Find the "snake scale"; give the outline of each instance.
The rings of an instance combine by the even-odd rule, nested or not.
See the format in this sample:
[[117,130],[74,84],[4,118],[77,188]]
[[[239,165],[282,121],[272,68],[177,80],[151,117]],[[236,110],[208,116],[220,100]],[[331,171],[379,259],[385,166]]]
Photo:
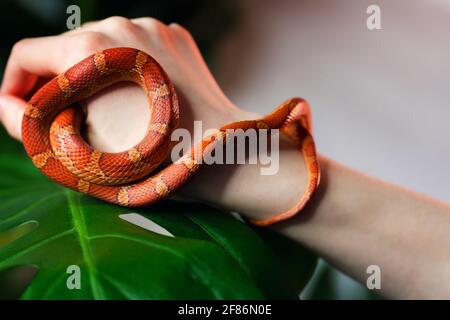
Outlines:
[[[23,142],[27,153],[37,168],[54,181],[67,187],[114,204],[130,207],[146,206],[167,197],[183,185],[202,165],[197,156],[202,157],[206,150],[219,140],[226,141],[228,129],[279,129],[297,144],[304,157],[308,174],[306,189],[296,205],[287,211],[274,214],[271,218],[264,220],[251,220],[255,225],[265,226],[287,219],[301,210],[315,192],[319,184],[320,172],[315,145],[311,133],[311,118],[309,106],[305,100],[298,98],[289,99],[268,115],[260,119],[234,122],[219,128],[215,134],[205,138],[179,159],[154,174],[151,173],[166,159],[170,149],[172,131],[177,128],[179,120],[179,105],[175,89],[170,79],[157,61],[144,52],[131,48],[111,48],[91,55],[51,80],[37,91],[28,102],[24,115],[22,125]],[[106,153],[93,149],[82,137],[80,133],[83,117],[74,104],[119,81],[131,81],[140,85],[147,95],[151,108],[151,116],[147,132],[142,141],[129,150],[118,153]]]

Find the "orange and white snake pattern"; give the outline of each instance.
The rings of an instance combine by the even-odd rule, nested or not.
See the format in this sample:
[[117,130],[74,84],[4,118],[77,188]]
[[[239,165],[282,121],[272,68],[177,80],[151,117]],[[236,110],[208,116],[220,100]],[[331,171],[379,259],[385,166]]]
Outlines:
[[[22,125],[23,142],[27,153],[35,165],[47,176],[62,185],[108,202],[129,207],[145,206],[167,197],[184,184],[202,165],[200,160],[207,150],[218,141],[226,142],[228,129],[279,129],[297,144],[304,157],[308,173],[307,187],[297,204],[286,212],[276,213],[268,220],[251,220],[254,224],[264,226],[292,217],[304,207],[318,187],[320,172],[315,146],[311,133],[311,118],[309,106],[305,100],[298,98],[293,98],[280,105],[275,111],[261,119],[235,122],[219,128],[216,134],[206,137],[178,160],[152,175],[151,172],[166,159],[171,147],[171,132],[178,127],[179,117],[179,106],[175,88],[161,66],[147,54],[134,48],[112,48],[97,53],[83,60],[50,81],[36,92],[29,101],[24,114]],[[151,109],[151,117],[146,135],[140,143],[125,152],[115,153],[106,153],[95,150],[80,136],[80,129],[83,119],[82,113],[73,104],[118,81],[131,81],[140,85],[147,95]]]

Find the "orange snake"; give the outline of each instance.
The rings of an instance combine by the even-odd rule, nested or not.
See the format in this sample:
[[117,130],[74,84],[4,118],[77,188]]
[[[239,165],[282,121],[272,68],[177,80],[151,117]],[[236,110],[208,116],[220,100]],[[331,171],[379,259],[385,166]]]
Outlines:
[[[185,183],[201,166],[198,156],[202,157],[206,149],[218,140],[226,141],[228,129],[279,129],[297,144],[303,155],[308,173],[308,180],[306,189],[296,205],[287,211],[276,214],[265,220],[251,220],[255,225],[265,226],[291,217],[302,209],[317,189],[319,183],[320,171],[314,142],[311,133],[311,119],[309,107],[305,99],[293,98],[280,105],[275,111],[261,119],[235,122],[218,129],[217,133],[206,137],[185,155],[153,175],[149,174],[168,156],[171,145],[171,132],[178,127],[179,117],[179,109],[177,96],[174,86],[162,68],[152,57],[141,51],[131,48],[112,48],[94,54],[78,63],[50,81],[36,92],[29,101],[24,114],[22,125],[23,142],[27,153],[35,165],[47,176],[58,183],[75,190],[114,204],[131,207],[145,206],[167,197]],[[150,121],[146,135],[141,142],[129,150],[118,153],[106,153],[95,150],[80,136],[82,117],[78,109],[72,106],[76,102],[86,98],[118,81],[131,81],[140,85],[145,92],[152,108]]]

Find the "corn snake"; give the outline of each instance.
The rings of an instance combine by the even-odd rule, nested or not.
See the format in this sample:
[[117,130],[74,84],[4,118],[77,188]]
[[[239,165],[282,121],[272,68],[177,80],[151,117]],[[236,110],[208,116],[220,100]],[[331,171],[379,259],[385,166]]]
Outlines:
[[[25,149],[35,166],[51,179],[64,186],[114,204],[130,207],[146,206],[167,197],[183,185],[202,166],[196,159],[203,157],[204,152],[218,140],[225,141],[227,129],[279,129],[296,143],[303,155],[308,173],[308,180],[306,189],[296,205],[287,211],[276,214],[265,220],[251,220],[255,225],[266,226],[293,216],[303,208],[317,189],[320,178],[320,172],[315,145],[311,133],[311,118],[309,106],[305,100],[298,98],[289,99],[268,115],[260,119],[234,122],[218,129],[216,135],[206,137],[189,152],[176,161],[152,175],[150,174],[166,158],[170,148],[170,136],[173,130],[177,128],[179,120],[179,106],[176,91],[167,74],[155,60],[144,52],[131,48],[112,48],[93,54],[51,80],[37,91],[29,101],[24,114],[22,125],[22,133]],[[81,113],[72,105],[119,81],[131,81],[140,85],[147,95],[151,109],[151,118],[146,135],[141,142],[129,150],[118,153],[106,153],[95,150],[81,137],[80,128],[83,119]]]

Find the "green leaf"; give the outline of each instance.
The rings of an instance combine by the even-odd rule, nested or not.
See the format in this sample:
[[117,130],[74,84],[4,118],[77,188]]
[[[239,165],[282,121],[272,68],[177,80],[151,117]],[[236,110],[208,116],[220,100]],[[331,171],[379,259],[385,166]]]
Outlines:
[[[270,299],[295,299],[310,278],[317,262],[316,257],[286,238],[268,231],[252,227],[228,215],[204,205],[166,201],[145,209],[133,210],[108,204],[61,187],[50,181],[35,169],[18,144],[13,142],[1,131],[0,139],[0,298],[19,297],[23,299]],[[119,215],[134,212],[166,229],[171,234],[162,234],[150,231],[122,219]],[[72,274],[66,272],[71,265],[80,266],[81,289],[68,289],[67,283]]]

